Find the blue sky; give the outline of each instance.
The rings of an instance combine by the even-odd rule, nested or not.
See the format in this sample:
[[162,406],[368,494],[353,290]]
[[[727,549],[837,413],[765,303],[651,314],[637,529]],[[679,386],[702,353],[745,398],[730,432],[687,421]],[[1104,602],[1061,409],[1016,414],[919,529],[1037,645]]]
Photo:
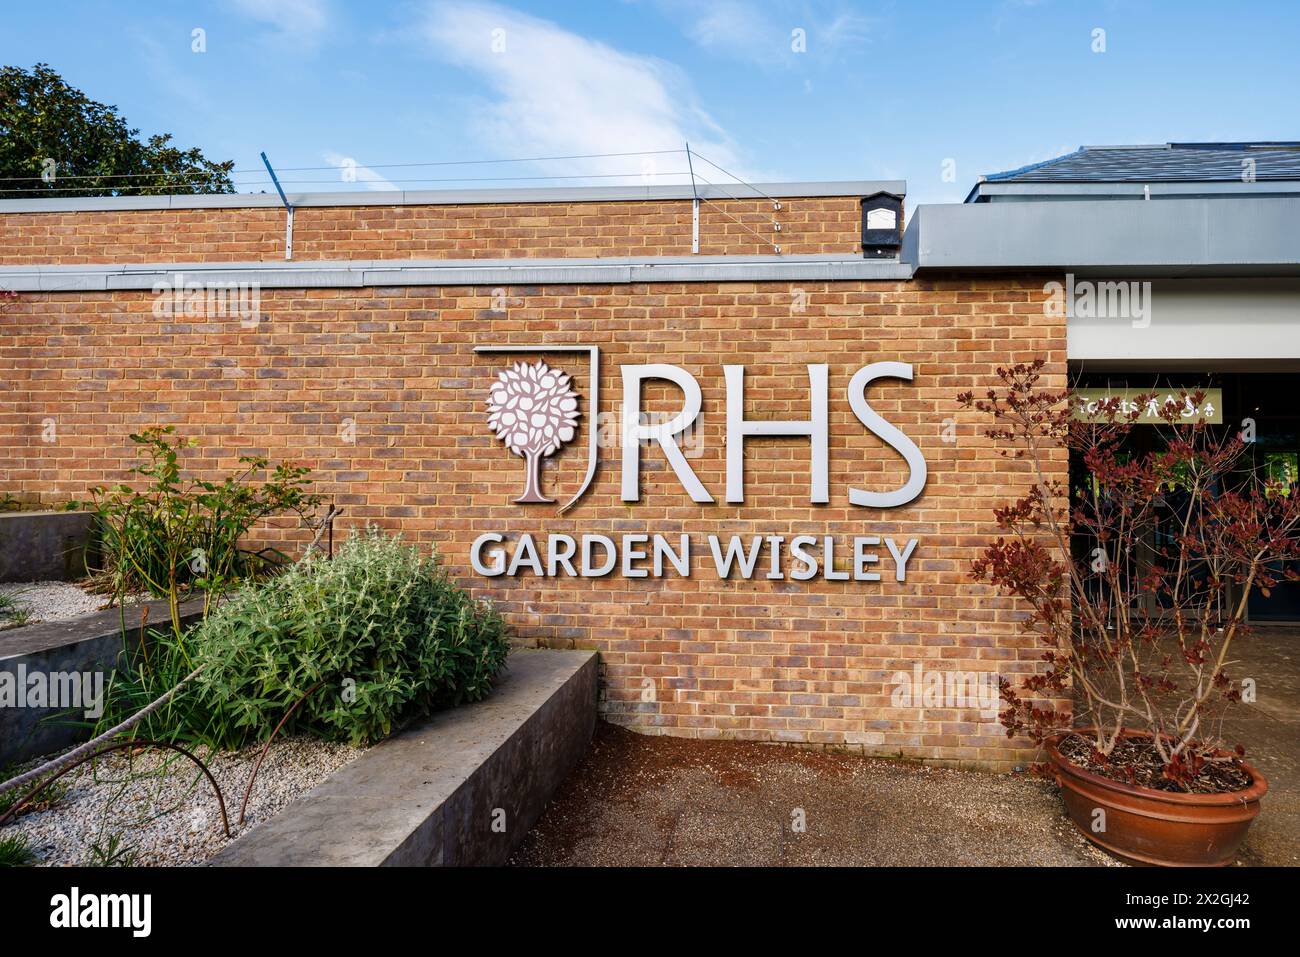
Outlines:
[[[1031,0],[979,3],[693,0],[611,0],[603,3],[275,0],[110,3],[49,1],[6,6],[0,61],[13,66],[45,61],[93,98],[116,105],[143,133],[167,131],[215,159],[235,159],[242,189],[265,189],[257,153],[265,149],[295,190],[495,185],[434,179],[497,177],[496,185],[571,185],[582,180],[508,180],[504,177],[599,176],[602,183],[680,182],[685,158],[669,154],[474,166],[390,166],[399,164],[679,149],[683,140],[725,168],[751,180],[907,179],[909,203],[960,201],[979,175],[1040,161],[1083,144],[1252,139],[1299,139],[1300,4]],[[195,28],[205,31],[206,52],[193,52]],[[343,182],[348,159],[359,166],[354,182]]]

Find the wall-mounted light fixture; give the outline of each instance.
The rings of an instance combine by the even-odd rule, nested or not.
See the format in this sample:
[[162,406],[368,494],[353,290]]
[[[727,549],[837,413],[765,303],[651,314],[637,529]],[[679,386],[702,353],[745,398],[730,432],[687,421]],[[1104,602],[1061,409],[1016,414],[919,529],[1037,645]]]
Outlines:
[[861,199],[862,246],[864,258],[897,258],[901,244],[903,196],[881,191]]

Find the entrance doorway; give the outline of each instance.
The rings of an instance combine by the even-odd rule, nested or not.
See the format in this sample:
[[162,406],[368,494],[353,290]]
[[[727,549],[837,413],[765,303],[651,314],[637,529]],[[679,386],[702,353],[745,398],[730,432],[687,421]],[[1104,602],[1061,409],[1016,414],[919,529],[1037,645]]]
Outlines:
[[[1223,433],[1242,432],[1252,439],[1244,465],[1285,485],[1284,494],[1300,494],[1300,408],[1295,401],[1300,392],[1300,373],[1242,372],[1205,373],[1171,372],[1159,373],[1078,371],[1074,377],[1075,388],[1113,392],[1173,392],[1215,388],[1221,390],[1223,424],[1211,427]],[[1257,589],[1248,600],[1248,617],[1254,621],[1300,621],[1300,581],[1280,580],[1267,596]],[[1126,441],[1130,454],[1143,455],[1158,449],[1162,442],[1158,428],[1137,424]],[[1080,461],[1071,461],[1072,486],[1088,480],[1087,471]],[[1076,540],[1075,553],[1086,552],[1096,545]],[[1172,497],[1168,508],[1177,508],[1176,496]],[[1293,570],[1300,572],[1300,562],[1292,563]]]

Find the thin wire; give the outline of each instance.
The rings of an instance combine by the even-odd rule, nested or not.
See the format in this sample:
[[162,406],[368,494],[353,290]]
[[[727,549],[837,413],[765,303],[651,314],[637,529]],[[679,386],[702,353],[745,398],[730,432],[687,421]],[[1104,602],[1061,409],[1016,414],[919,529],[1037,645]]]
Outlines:
[[[375,169],[497,164],[622,157],[646,155],[663,155],[685,152],[679,149],[668,150],[620,152],[593,154],[579,154],[482,160],[379,164],[356,164],[356,168]],[[193,171],[145,173],[106,174],[73,174],[56,177],[64,180],[138,178],[153,176],[168,178],[188,176],[212,176],[218,173],[197,170]],[[335,170],[346,168],[336,164],[324,166],[288,167],[277,168],[282,172],[298,172]],[[43,176],[35,175],[30,177],[0,177],[0,182],[42,180]],[[261,169],[230,170],[227,175],[263,174]]]
[[[711,160],[692,150],[692,155],[696,156],[733,179],[742,185],[751,189],[775,205],[778,201],[765,193],[752,184],[744,180],[727,170],[723,168]],[[738,198],[732,196],[733,200]]]
[[[640,173],[580,175],[569,176],[442,179],[387,180],[386,183],[467,183],[554,180],[609,178],[634,179],[647,174]],[[99,187],[54,187],[48,190],[34,189],[0,189],[0,195],[8,194],[23,198],[59,198],[56,194],[102,192]],[[144,184],[136,185],[120,184],[111,188],[115,195],[141,195],[138,190],[154,190],[166,187]],[[338,180],[282,180],[282,185],[296,185],[333,184]],[[267,179],[259,184],[242,183],[237,185],[245,187],[274,185]],[[194,193],[181,195],[241,195],[238,193],[225,194],[219,193]],[[656,175],[687,175],[683,173],[661,173]],[[170,195],[165,192],[147,195]],[[243,195],[258,195],[256,191]],[[354,190],[359,193],[368,190]],[[269,192],[263,188],[262,193]]]
[[[708,204],[721,212],[734,222],[760,240],[763,244],[772,246],[774,251],[779,252],[779,247],[777,243],[764,237],[749,226],[727,212],[725,208],[705,197],[700,197],[700,201]],[[712,183],[700,176],[707,185],[714,186]]]
[[[708,180],[701,174],[696,174],[698,178],[707,184],[719,190],[728,198],[736,202],[746,202],[748,201],[736,196],[719,184],[714,183]],[[762,215],[766,218],[775,223],[775,218],[761,212],[757,215]],[[752,197],[749,201],[758,202],[758,197]],[[771,201],[775,204],[775,200]]]
[[[636,171],[627,173],[607,174],[575,174],[502,177],[423,178],[384,180],[389,183],[461,183],[554,180],[585,180],[606,178],[633,179],[651,176],[688,176],[687,171],[670,171],[656,172]],[[0,193],[19,193],[32,197],[48,192],[98,192],[100,187],[61,187],[55,184],[49,190],[16,188],[0,189]],[[288,185],[324,185],[342,182],[332,178],[328,179],[283,179],[280,183]],[[163,188],[156,184],[119,184],[110,188],[117,190],[134,190]],[[272,185],[272,180],[264,178],[258,181],[235,184],[244,187]]]
[[[191,171],[131,173],[119,174],[80,174],[56,175],[55,179],[108,179],[157,177],[170,178],[186,176],[211,176],[222,175],[221,171],[210,171],[195,170]],[[42,174],[29,177],[0,177],[0,181],[21,181],[44,180]],[[224,175],[240,175],[260,172],[256,170],[232,170]]]
[[[60,198],[56,195],[50,196],[46,194],[59,194],[93,192],[102,193],[104,189],[110,189],[114,191],[113,195],[123,195],[118,191],[129,190],[150,190],[165,189],[165,185],[153,184],[120,184],[108,187],[64,187],[55,185],[48,189],[30,189],[20,188],[0,189],[0,194],[21,194],[20,198]],[[206,193],[180,194],[157,193],[153,195],[230,195],[214,192]],[[270,180],[266,180],[266,185],[270,185]],[[249,186],[259,184],[239,184]]]
[[[753,186],[741,180],[721,167],[692,150],[691,153],[740,182],[749,187],[772,203],[774,207],[779,207],[778,202]],[[735,196],[728,190],[718,184],[714,184],[701,174],[694,174],[708,185],[720,190],[729,198],[736,202],[744,202],[740,198]],[[755,236],[759,235],[735,217],[730,216],[720,205],[711,203],[722,212],[747,229]],[[776,227],[779,227],[779,223],[774,217],[768,216],[764,213],[759,213]],[[767,240],[763,240],[771,244],[774,250],[779,254],[780,247],[778,243]],[[705,198],[704,202],[711,202]]]
[[779,252],[778,244],[764,237],[744,223],[730,214],[721,206],[702,196],[699,200],[717,209],[738,225],[756,237],[762,244],[772,246],[774,252]]
[[[471,182],[498,182],[614,178],[635,178],[647,176],[688,176],[684,170],[658,173],[635,172],[612,174],[580,174],[498,177],[425,178],[409,179],[383,179],[389,183],[448,183]],[[329,179],[301,180],[281,179],[282,184],[330,184],[340,182],[340,179]]]
[[[736,196],[731,193],[719,184],[714,183],[708,180],[700,174],[696,174],[705,184],[713,187],[719,190],[728,198],[737,203],[754,202],[758,202],[757,197],[746,200]],[[760,210],[753,214],[761,216],[774,225],[778,225],[776,218]]]
[[[591,154],[580,154],[502,159],[459,161],[445,161],[414,163],[376,164],[357,164],[357,168],[376,169],[438,166],[481,165],[530,162],[539,162],[581,159],[623,157],[645,155],[663,155],[685,152],[679,148],[669,150],[637,151]],[[285,167],[282,171],[313,171],[339,169],[338,165],[317,167]]]

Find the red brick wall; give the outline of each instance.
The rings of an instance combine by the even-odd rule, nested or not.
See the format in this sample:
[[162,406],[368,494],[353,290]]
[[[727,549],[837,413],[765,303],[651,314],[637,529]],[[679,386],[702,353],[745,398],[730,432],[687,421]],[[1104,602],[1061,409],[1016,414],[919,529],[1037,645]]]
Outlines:
[[[964,709],[893,709],[891,676],[921,661],[927,669],[1016,672],[1034,669],[1036,653],[1020,635],[1010,603],[967,581],[968,562],[994,531],[990,511],[1027,481],[1023,465],[995,455],[976,415],[957,410],[956,393],[990,388],[997,365],[1046,356],[1050,389],[1065,386],[1064,323],[1044,318],[1038,281],[804,283],[806,311],[791,309],[797,292],[785,283],[513,288],[505,314],[493,314],[487,288],[263,291],[264,322],[249,330],[233,319],[155,319],[149,292],[28,295],[1,317],[0,360],[7,371],[0,394],[0,490],[59,500],[83,495],[91,484],[125,479],[132,462],[128,431],[167,422],[203,443],[187,456],[187,466],[215,475],[248,451],[312,465],[317,488],[346,509],[345,526],[373,522],[437,546],[456,575],[496,602],[525,642],[600,649],[605,669],[604,711],[613,720],[664,733],[863,746],[869,752],[1001,767],[1016,758],[996,724]],[[602,354],[601,413],[616,410],[623,363],[669,362],[696,376],[704,398],[701,456],[689,460],[718,504],[693,505],[656,451],[645,452],[640,503],[620,502],[618,449],[605,449],[597,481],[579,505],[561,517],[551,505],[517,506],[522,465],[487,431],[484,398],[505,357],[474,354],[475,344],[599,344]],[[468,571],[468,543],[484,531],[581,534],[694,533],[691,579],[479,579]],[[920,538],[906,582],[717,580],[705,536],[805,533],[847,538],[858,533]],[[806,364],[825,362],[831,371],[830,504],[809,505],[807,440],[749,440],[745,504],[724,505],[724,362],[746,365],[747,416],[801,419],[808,416]],[[848,505],[847,487],[893,488],[905,477],[902,461],[854,419],[844,393],[850,377],[861,365],[882,359],[913,363],[914,382],[880,381],[870,388],[871,405],[920,445],[930,467],[926,493],[907,507],[878,511]],[[586,429],[592,426],[585,360],[553,353],[547,361],[575,374],[584,416],[578,437],[547,463],[544,486],[563,503],[586,471]],[[648,394],[669,409],[680,398],[666,385]],[[948,418],[956,422],[955,442],[942,438]],[[355,444],[343,440],[347,420],[355,422]],[[55,441],[42,441],[45,420],[53,423]]]
[[[294,255],[295,260],[691,256],[692,209],[690,200],[516,205],[302,207],[295,212]],[[277,208],[195,210],[191,209],[60,213],[0,213],[0,265],[282,260],[284,256],[285,212]],[[701,255],[771,254],[773,241],[787,254],[860,253],[860,199],[853,197],[783,199],[779,213],[763,200],[726,200],[701,204]],[[772,230],[773,219],[782,225],[780,234]]]

